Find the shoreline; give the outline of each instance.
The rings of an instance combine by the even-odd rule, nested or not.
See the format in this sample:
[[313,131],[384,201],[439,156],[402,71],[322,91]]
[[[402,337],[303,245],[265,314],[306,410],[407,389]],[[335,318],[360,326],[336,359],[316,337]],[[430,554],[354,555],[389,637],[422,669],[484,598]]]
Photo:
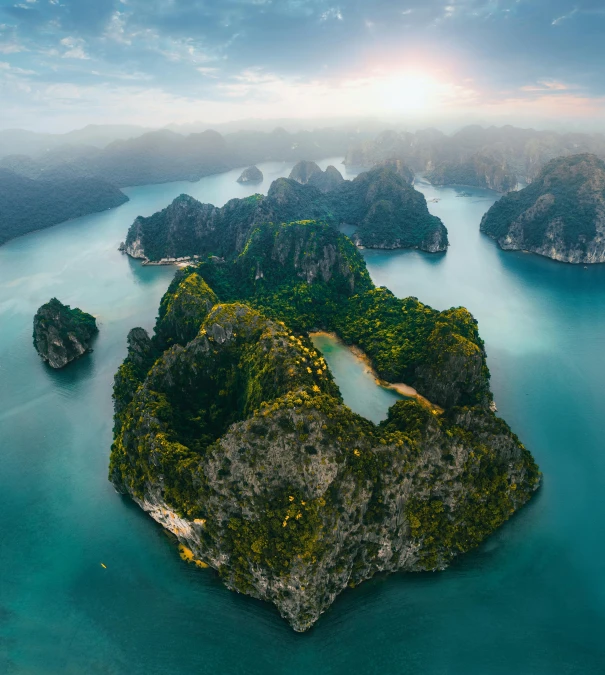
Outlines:
[[357,345],[347,345],[335,332],[323,331],[312,331],[308,333],[310,337],[317,336],[324,336],[333,339],[351,351],[354,356],[365,365],[368,373],[372,375],[377,385],[389,390],[393,390],[407,398],[413,398],[423,405],[429,407],[433,412],[443,413],[443,408],[432,403],[425,397],[420,394],[412,387],[404,383],[392,383],[380,378],[373,366],[369,357]]

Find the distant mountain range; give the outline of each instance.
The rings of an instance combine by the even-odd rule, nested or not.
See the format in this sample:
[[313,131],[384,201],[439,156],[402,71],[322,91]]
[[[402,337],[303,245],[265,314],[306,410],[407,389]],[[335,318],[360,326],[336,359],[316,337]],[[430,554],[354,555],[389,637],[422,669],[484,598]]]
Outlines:
[[134,125],[89,125],[84,128],[61,134],[42,133],[18,129],[0,130],[0,157],[13,154],[37,155],[64,145],[88,145],[103,148],[114,141],[127,139],[142,135],[152,130],[151,128],[142,127]]
[[529,183],[535,179],[547,162],[557,157],[589,152],[605,159],[605,134],[561,133],[518,128],[510,126],[485,128],[478,126],[468,126],[449,136],[436,129],[428,129],[411,133],[405,132],[385,131],[373,139],[359,142],[350,147],[345,158],[345,165],[368,168],[387,160],[394,159],[401,160],[415,172],[429,172],[427,178],[438,184],[464,183],[506,192],[518,182]]
[[[291,133],[280,127],[271,131],[240,131],[223,135],[212,129],[185,135],[167,129],[149,131],[140,126],[90,126],[64,135],[39,134],[17,130],[0,132],[0,156],[9,149],[20,151],[0,157],[0,190],[4,190],[10,200],[3,205],[2,240],[70,218],[118,205],[126,197],[116,188],[176,181],[195,181],[204,176],[269,160],[291,162],[343,155],[346,165],[369,168],[390,163],[408,184],[415,173],[422,172],[434,185],[465,184],[506,192],[520,184],[535,181],[544,166],[554,158],[586,153],[605,159],[605,136],[601,134],[561,133],[518,128],[469,126],[451,135],[432,129],[410,132],[385,131],[379,134],[347,128],[328,128]],[[357,219],[359,242],[365,245],[387,245],[396,228],[397,200],[376,207],[370,239],[361,219]],[[379,220],[389,236],[382,241],[372,241]],[[336,186],[339,178],[332,172],[329,190]],[[330,176],[325,176],[319,191],[326,190]],[[51,201],[53,191],[62,201]],[[18,201],[23,195],[28,195],[23,204]],[[11,192],[13,184],[17,185],[15,194]]]
[[294,161],[344,155],[351,144],[359,139],[359,135],[351,132],[322,129],[310,132],[289,133],[281,127],[269,133],[250,131],[225,135],[209,130],[184,136],[165,129],[146,133],[126,140],[116,140],[102,149],[93,145],[71,144],[58,145],[34,156],[24,153],[7,155],[0,159],[0,167],[32,179],[47,178],[96,177],[121,187],[184,180],[196,181],[204,176],[263,161]]
[[[605,134],[563,133],[516,128],[511,126],[485,128],[477,126],[466,127],[449,136],[434,128],[412,132],[385,131],[381,133],[344,127],[291,132],[279,127],[270,132],[250,130],[221,134],[215,130],[196,131],[187,135],[166,129],[152,131],[136,126],[90,126],[80,130],[61,135],[39,134],[17,130],[0,132],[0,167],[33,179],[63,179],[75,177],[96,177],[121,187],[181,180],[197,180],[206,175],[270,160],[294,162],[343,155],[346,165],[369,168],[388,160],[397,160],[414,172],[426,172],[429,180],[436,184],[466,184],[506,192],[520,183],[530,183],[551,158],[589,152],[605,159]],[[186,125],[179,130],[197,129],[197,125]]]

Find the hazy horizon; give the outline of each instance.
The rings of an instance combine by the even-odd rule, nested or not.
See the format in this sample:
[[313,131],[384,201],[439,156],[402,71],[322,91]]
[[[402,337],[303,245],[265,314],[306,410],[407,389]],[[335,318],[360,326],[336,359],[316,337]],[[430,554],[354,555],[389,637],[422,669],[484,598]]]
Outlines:
[[36,128],[22,126],[0,127],[0,133],[20,132],[53,136],[61,136],[96,130],[124,130],[123,138],[130,138],[129,131],[135,136],[165,130],[184,135],[210,130],[215,130],[222,134],[227,134],[242,131],[264,132],[269,133],[277,129],[282,128],[293,134],[304,131],[313,131],[325,129],[361,131],[368,133],[386,131],[407,132],[411,133],[429,129],[435,129],[447,135],[452,135],[469,126],[502,128],[508,126],[520,129],[560,133],[598,133],[605,134],[605,121],[596,120],[592,123],[585,123],[578,120],[518,119],[435,119],[418,120],[371,118],[294,118],[241,118],[220,122],[208,122],[197,120],[181,123],[170,122],[162,125],[150,126],[128,122],[113,122],[109,123],[87,122],[78,126],[52,129],[46,128],[42,125]]
[[455,127],[470,123],[592,130],[603,128],[605,82],[599,66],[605,9],[598,0],[535,2],[524,0],[379,1],[368,4],[319,0],[232,0],[228,2],[189,0],[96,0],[93,4],[82,0],[0,0],[0,129],[21,128],[39,132],[62,133],[91,124],[132,124],[152,128],[195,123],[210,126],[241,120],[297,119],[301,120],[375,117],[411,127]]

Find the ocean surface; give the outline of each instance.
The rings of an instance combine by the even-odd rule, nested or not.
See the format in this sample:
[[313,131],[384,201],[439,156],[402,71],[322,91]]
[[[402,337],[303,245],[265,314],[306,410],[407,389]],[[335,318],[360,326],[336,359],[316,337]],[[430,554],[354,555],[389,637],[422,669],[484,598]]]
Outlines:
[[[260,187],[236,184],[240,170],[188,183],[128,188],[129,204],[23,237],[0,247],[0,673],[26,675],[198,675],[358,675],[602,675],[605,671],[605,452],[605,266],[569,266],[522,253],[505,253],[478,231],[481,217],[498,196],[486,191],[418,185],[449,229],[451,245],[447,253],[363,251],[373,279],[401,296],[412,295],[439,309],[465,304],[479,320],[499,412],[532,451],[544,474],[544,486],[534,500],[478,549],[458,560],[446,572],[378,577],[342,594],[310,632],[296,635],[270,605],[227,591],[213,572],[185,564],[162,529],[132,503],[115,493],[106,476],[112,433],[112,376],[126,353],[126,334],[135,325],[152,328],[159,301],[175,270],[169,267],[144,267],[116,251],[134,217],[154,213],[183,191],[212,204],[266,189],[273,178],[289,173],[290,164],[259,165],[267,177]],[[53,371],[40,360],[32,345],[32,318],[38,306],[53,296],[96,315],[101,329],[92,353],[62,371]],[[376,398],[376,385],[345,365],[334,369],[346,396],[354,382],[357,397]]]

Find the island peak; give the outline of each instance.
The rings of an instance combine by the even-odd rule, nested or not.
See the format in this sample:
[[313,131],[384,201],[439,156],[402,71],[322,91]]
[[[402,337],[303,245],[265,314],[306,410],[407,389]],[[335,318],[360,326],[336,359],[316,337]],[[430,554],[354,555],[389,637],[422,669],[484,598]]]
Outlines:
[[71,309],[69,305],[65,305],[54,297],[48,302],[39,308],[34,318],[34,327],[33,336],[35,348],[42,358],[54,369],[62,368],[90,350],[90,342],[98,331],[95,318],[91,315],[77,308]]

